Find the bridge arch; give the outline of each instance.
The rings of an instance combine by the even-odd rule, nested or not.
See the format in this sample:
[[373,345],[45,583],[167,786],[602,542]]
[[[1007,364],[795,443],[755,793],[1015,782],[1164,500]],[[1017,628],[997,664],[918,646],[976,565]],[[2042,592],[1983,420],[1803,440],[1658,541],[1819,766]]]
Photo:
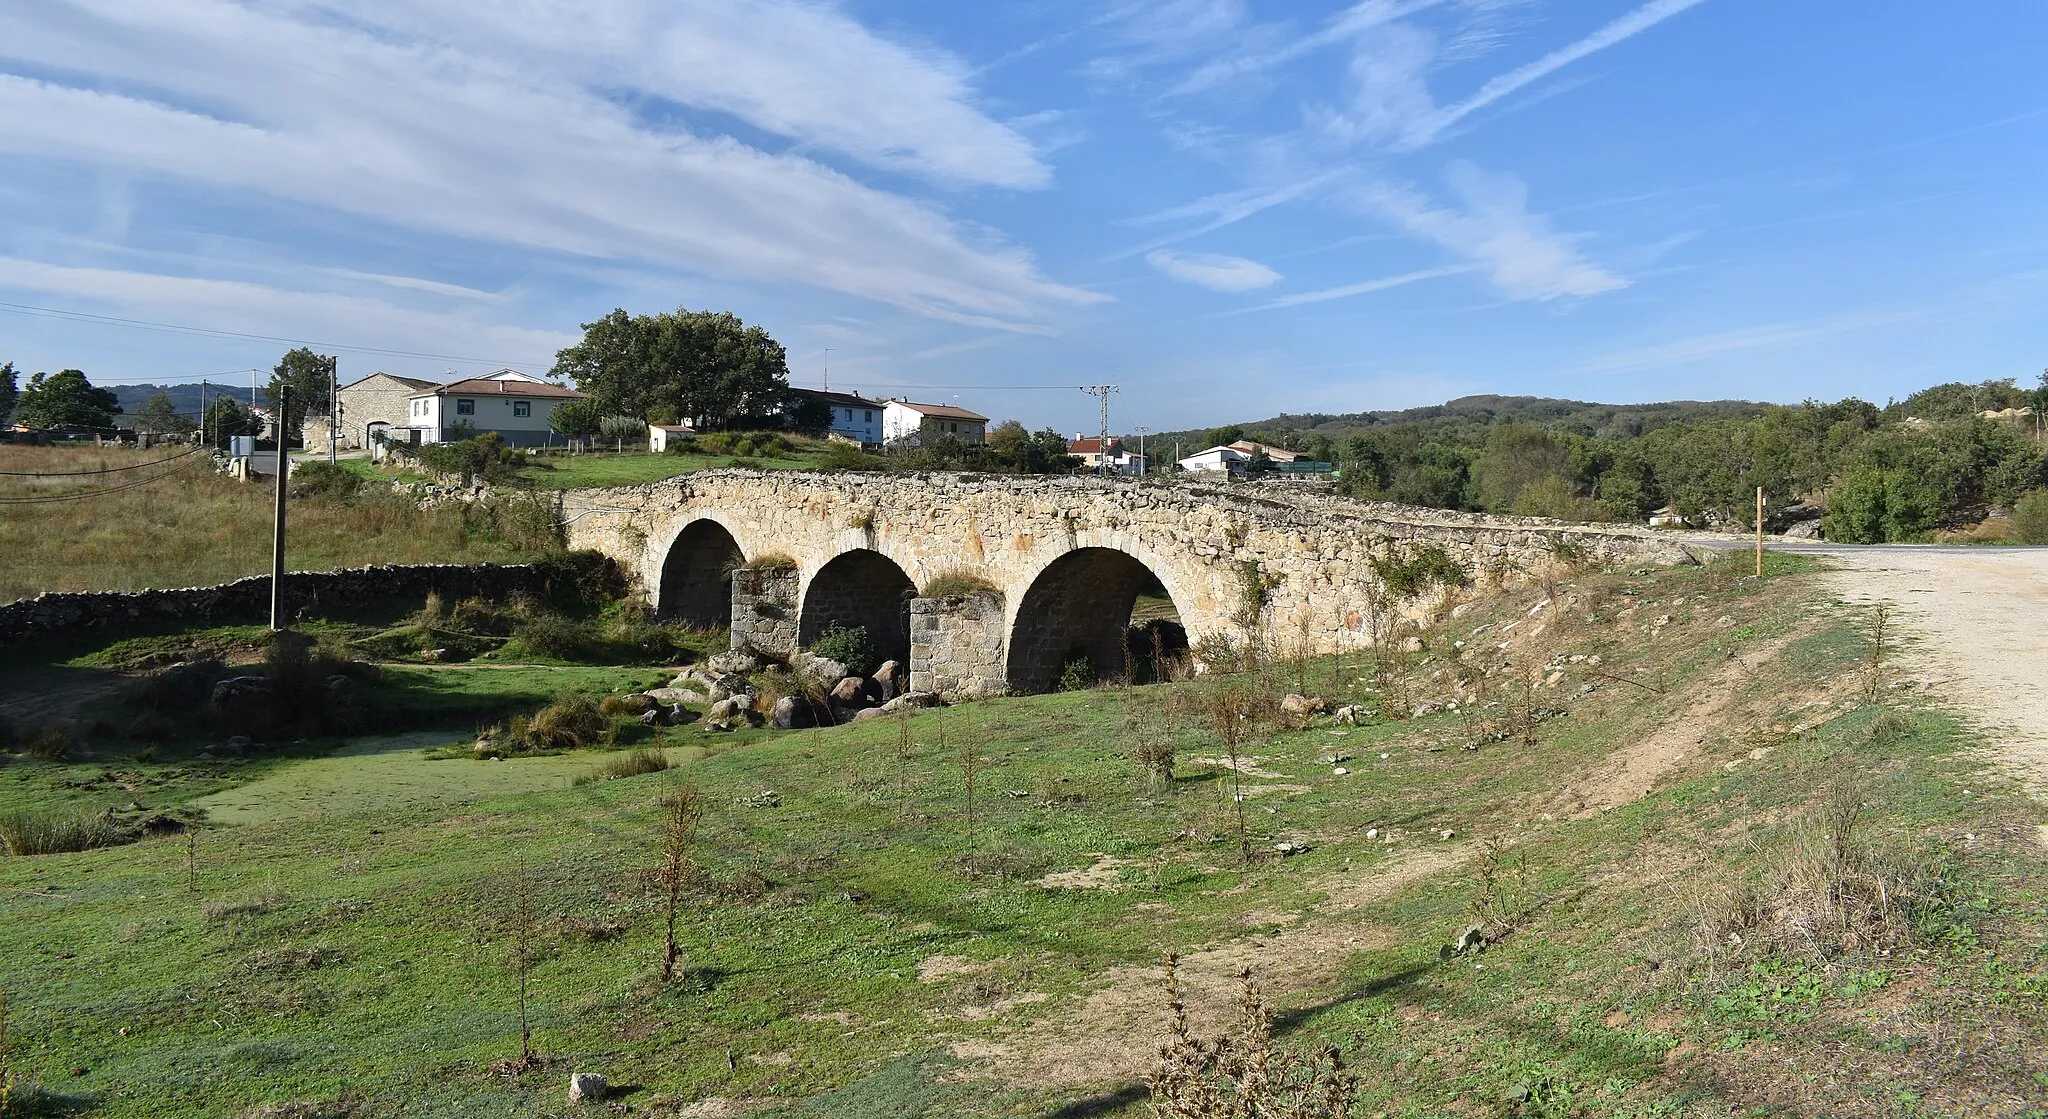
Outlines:
[[865,627],[877,658],[908,664],[910,653],[910,603],[917,593],[915,582],[895,560],[871,548],[853,548],[835,556],[810,576],[803,592],[797,638],[799,646],[807,648],[831,627]]
[[662,558],[656,600],[657,615],[699,625],[723,627],[730,623],[732,570],[746,560],[743,550],[731,531],[717,519],[705,517],[687,522],[672,540]]
[[1139,676],[1152,654],[1151,639],[1143,638],[1143,647],[1126,648],[1127,633],[1132,626],[1134,608],[1141,596],[1158,595],[1167,600],[1154,616],[1171,623],[1173,636],[1162,641],[1172,652],[1187,645],[1182,622],[1184,605],[1153,565],[1118,547],[1086,546],[1066,551],[1038,570],[1017,602],[1008,632],[1006,675],[1012,691],[1041,692],[1054,689],[1069,658],[1085,654],[1098,678],[1122,677],[1127,670]]

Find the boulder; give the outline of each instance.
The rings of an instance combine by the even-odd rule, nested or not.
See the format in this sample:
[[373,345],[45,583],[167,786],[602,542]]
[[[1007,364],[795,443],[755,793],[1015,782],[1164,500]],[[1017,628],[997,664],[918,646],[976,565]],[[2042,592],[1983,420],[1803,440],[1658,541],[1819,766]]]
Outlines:
[[682,704],[703,703],[710,701],[708,695],[692,687],[673,685],[650,690],[643,694],[661,705],[671,707]]
[[871,677],[875,692],[875,700],[879,703],[885,703],[899,695],[899,685],[903,672],[901,664],[894,660],[883,661]]
[[1785,539],[1806,539],[1817,540],[1821,538],[1821,520],[1816,519],[1799,522],[1788,526],[1782,535]]
[[714,655],[705,661],[706,669],[716,676],[736,675],[747,675],[762,668],[762,660],[750,650],[732,649]]
[[1409,653],[1417,653],[1423,651],[1424,643],[1421,637],[1411,635],[1403,640],[1401,644],[1402,651]]
[[695,710],[679,702],[667,709],[666,718],[668,725],[675,726],[681,726],[696,721],[700,716]]
[[1321,698],[1304,696],[1298,693],[1289,693],[1281,699],[1280,707],[1283,713],[1292,717],[1301,718],[1323,713],[1328,705]]
[[750,700],[757,692],[756,686],[744,676],[735,674],[719,677],[714,684],[708,698],[714,703],[737,697],[744,697]]
[[1338,707],[1333,714],[1334,721],[1341,725],[1350,726],[1363,725],[1371,721],[1371,710],[1362,705],[1352,704]]
[[637,717],[658,709],[659,704],[655,699],[645,693],[632,693],[614,697],[614,706],[623,712]]
[[665,723],[665,714],[662,709],[657,706],[642,712],[637,718],[637,722],[644,726],[651,728],[658,727]]
[[829,699],[834,706],[856,710],[875,705],[870,699],[873,684],[868,679],[857,676],[846,676],[835,683],[829,693]]
[[882,707],[872,707],[855,712],[850,721],[857,722],[886,718],[887,714]]
[[605,1098],[608,1088],[608,1080],[604,1075],[585,1073],[571,1074],[569,1081],[569,1102],[573,1104],[600,1101]]
[[815,655],[800,649],[790,657],[790,667],[802,680],[822,691],[832,688],[837,682],[850,674],[850,669],[844,663]]
[[231,677],[218,681],[213,687],[210,696],[211,702],[217,706],[257,697],[267,697],[273,693],[272,681],[262,676],[246,675]]
[[880,706],[879,710],[892,714],[904,710],[913,710],[922,708],[946,706],[946,701],[935,692],[907,692]]
[[811,705],[793,696],[784,696],[775,703],[770,721],[775,728],[785,730],[808,728],[817,724],[816,715]]

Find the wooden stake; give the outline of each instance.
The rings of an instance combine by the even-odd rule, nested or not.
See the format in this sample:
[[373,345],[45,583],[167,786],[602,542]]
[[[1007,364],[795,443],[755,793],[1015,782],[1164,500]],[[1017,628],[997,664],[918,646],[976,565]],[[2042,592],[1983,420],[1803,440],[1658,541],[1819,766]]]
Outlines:
[[1755,523],[1756,541],[1756,575],[1760,578],[1763,574],[1763,532],[1764,510],[1764,491],[1762,487],[1758,487],[1756,493],[1756,519]]

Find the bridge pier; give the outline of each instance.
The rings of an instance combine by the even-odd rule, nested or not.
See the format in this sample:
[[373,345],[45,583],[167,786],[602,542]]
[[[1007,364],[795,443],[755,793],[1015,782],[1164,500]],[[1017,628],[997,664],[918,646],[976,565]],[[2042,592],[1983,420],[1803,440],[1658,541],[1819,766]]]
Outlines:
[[732,572],[730,619],[730,647],[782,660],[790,658],[798,648],[800,572],[794,567],[741,567]]
[[1004,652],[1004,600],[999,593],[984,591],[970,594],[914,598],[910,604],[911,649],[909,690],[937,693],[950,698],[982,697],[1002,694],[1008,690]]

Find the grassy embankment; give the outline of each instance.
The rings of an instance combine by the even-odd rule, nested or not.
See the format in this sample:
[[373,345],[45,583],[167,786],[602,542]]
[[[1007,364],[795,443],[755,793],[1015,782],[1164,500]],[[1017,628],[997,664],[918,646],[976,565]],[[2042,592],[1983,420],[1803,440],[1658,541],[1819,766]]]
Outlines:
[[[1973,761],[1954,717],[1917,707],[1870,652],[1862,617],[1824,601],[1800,566],[1774,558],[1772,578],[1742,581],[1735,567],[1579,578],[1533,617],[1535,590],[1479,606],[1405,658],[1328,660],[1194,683],[999,700],[840,729],[717,737],[683,726],[655,740],[684,766],[640,777],[562,788],[575,754],[486,762],[354,747],[384,768],[357,771],[342,758],[193,765],[185,783],[90,794],[217,809],[198,837],[194,888],[179,836],[82,854],[0,860],[0,967],[15,1067],[52,1100],[109,1116],[235,1114],[300,1100],[303,1114],[457,1116],[557,1111],[566,1071],[606,1071],[648,1115],[714,1097],[789,1115],[1137,1115],[1163,1012],[1152,978],[1161,952],[1181,951],[1205,1021],[1238,962],[1251,966],[1278,1006],[1283,1045],[1338,1044],[1364,1083],[1358,1114],[1584,1116],[2039,1116],[2048,977],[2038,809]],[[1232,779],[1204,713],[1222,690],[1305,687],[1329,700],[1395,708],[1463,695],[1461,710],[1364,726],[1258,724]],[[682,918],[683,975],[661,985],[659,897],[650,884],[663,798],[688,780],[707,805]],[[87,795],[76,783],[160,772],[95,742],[99,765],[17,760],[4,771],[16,797]],[[538,1065],[523,1072],[493,1066],[518,1055],[521,942]],[[1127,756],[1146,741],[1177,747],[1171,783],[1145,782]],[[1496,939],[1484,955],[1440,958],[1442,947],[1475,919]],[[460,693],[513,670],[415,666]],[[642,682],[578,669],[597,691]],[[439,793],[411,798],[379,790],[401,779]],[[1893,892],[1883,915],[1862,906],[1877,882]],[[235,804],[272,806],[236,824]]]
[[[0,504],[0,603],[52,590],[127,590],[204,585],[267,572],[271,558],[272,490],[213,474],[203,453],[172,464],[65,481],[0,478],[0,499],[104,489],[102,496],[43,504]],[[366,491],[345,500],[308,499],[293,504],[286,561],[294,570],[319,570],[383,563],[518,561],[552,545],[547,528],[507,508],[445,507],[423,511],[395,495]],[[181,452],[0,445],[0,472],[78,471],[135,465]]]

